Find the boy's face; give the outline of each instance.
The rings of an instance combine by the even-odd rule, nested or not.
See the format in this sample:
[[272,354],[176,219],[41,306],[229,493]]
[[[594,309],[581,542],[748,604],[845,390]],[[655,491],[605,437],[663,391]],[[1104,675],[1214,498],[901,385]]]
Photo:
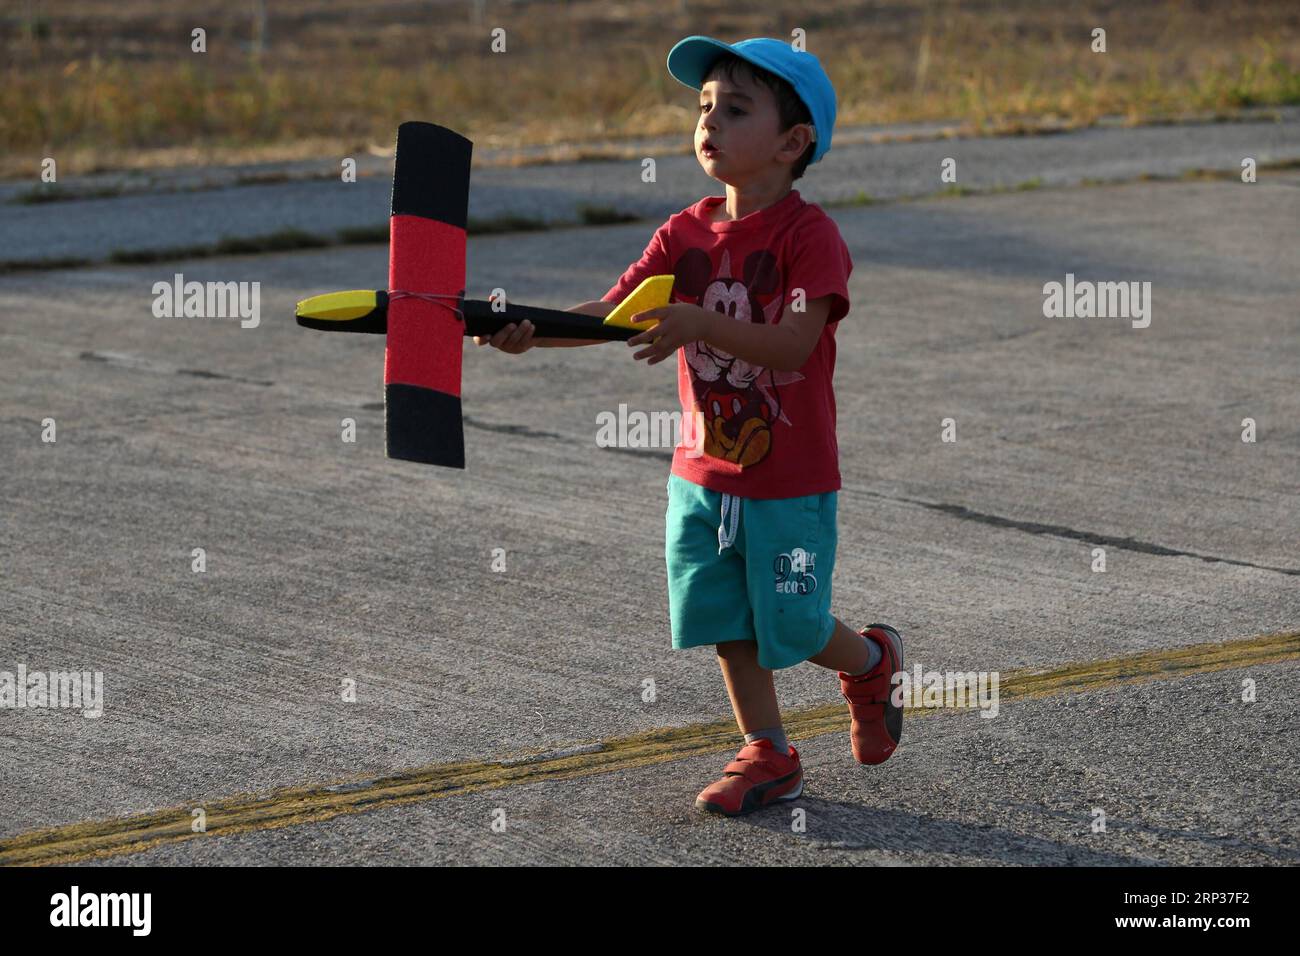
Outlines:
[[788,175],[812,137],[810,124],[799,124],[786,131],[781,131],[778,107],[774,92],[741,69],[736,69],[732,79],[719,70],[707,76],[699,95],[700,113],[695,132],[696,155],[707,174],[725,184],[741,187],[782,169]]

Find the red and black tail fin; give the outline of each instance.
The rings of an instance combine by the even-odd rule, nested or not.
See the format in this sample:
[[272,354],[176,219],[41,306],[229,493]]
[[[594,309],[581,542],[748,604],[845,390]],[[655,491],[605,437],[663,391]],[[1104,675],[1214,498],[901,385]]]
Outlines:
[[402,123],[398,131],[391,207],[389,290],[449,297],[436,300],[414,296],[390,296],[387,311],[387,344],[385,364],[386,454],[392,458],[464,469],[464,446],[461,401],[463,322],[455,310],[466,285],[466,228],[472,142],[450,130],[424,122]]

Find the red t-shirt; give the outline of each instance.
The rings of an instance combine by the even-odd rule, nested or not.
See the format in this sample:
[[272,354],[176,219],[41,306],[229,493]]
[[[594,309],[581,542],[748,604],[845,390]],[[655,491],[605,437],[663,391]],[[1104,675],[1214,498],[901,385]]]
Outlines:
[[784,498],[817,494],[840,489],[834,394],[835,330],[849,308],[847,280],[852,268],[850,254],[833,220],[793,190],[778,203],[737,220],[713,221],[711,215],[726,197],[707,197],[672,217],[656,231],[639,261],[630,266],[602,300],[620,303],[647,275],[674,274],[673,301],[692,303],[728,314],[738,321],[776,324],[801,288],[806,303],[827,295],[834,296],[829,318],[808,360],[796,373],[753,366],[700,341],[678,350],[678,388],[684,417],[700,411],[704,427],[703,454],[692,458],[681,444],[675,449],[671,473],[710,489],[749,498]]

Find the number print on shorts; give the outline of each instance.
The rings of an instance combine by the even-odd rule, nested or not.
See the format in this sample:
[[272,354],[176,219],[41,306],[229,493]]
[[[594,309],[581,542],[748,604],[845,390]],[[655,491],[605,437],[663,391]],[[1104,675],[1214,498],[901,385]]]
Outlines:
[[813,593],[817,587],[817,579],[812,572],[815,567],[815,552],[809,552],[801,548],[794,548],[791,552],[778,555],[774,562],[776,593],[783,594],[804,595]]

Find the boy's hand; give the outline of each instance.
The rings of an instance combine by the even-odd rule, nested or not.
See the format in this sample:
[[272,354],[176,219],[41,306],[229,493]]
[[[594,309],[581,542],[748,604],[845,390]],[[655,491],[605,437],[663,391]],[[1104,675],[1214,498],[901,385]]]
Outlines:
[[659,323],[627,340],[629,346],[652,343],[632,356],[635,360],[648,359],[647,365],[654,365],[672,355],[678,348],[704,338],[712,314],[696,304],[678,303],[645,311],[632,317],[634,322],[657,319]]
[[477,346],[488,344],[504,352],[512,354],[520,354],[534,347],[533,336],[534,325],[529,321],[525,320],[517,326],[513,323],[502,328],[490,338],[482,336],[474,336],[474,341]]

